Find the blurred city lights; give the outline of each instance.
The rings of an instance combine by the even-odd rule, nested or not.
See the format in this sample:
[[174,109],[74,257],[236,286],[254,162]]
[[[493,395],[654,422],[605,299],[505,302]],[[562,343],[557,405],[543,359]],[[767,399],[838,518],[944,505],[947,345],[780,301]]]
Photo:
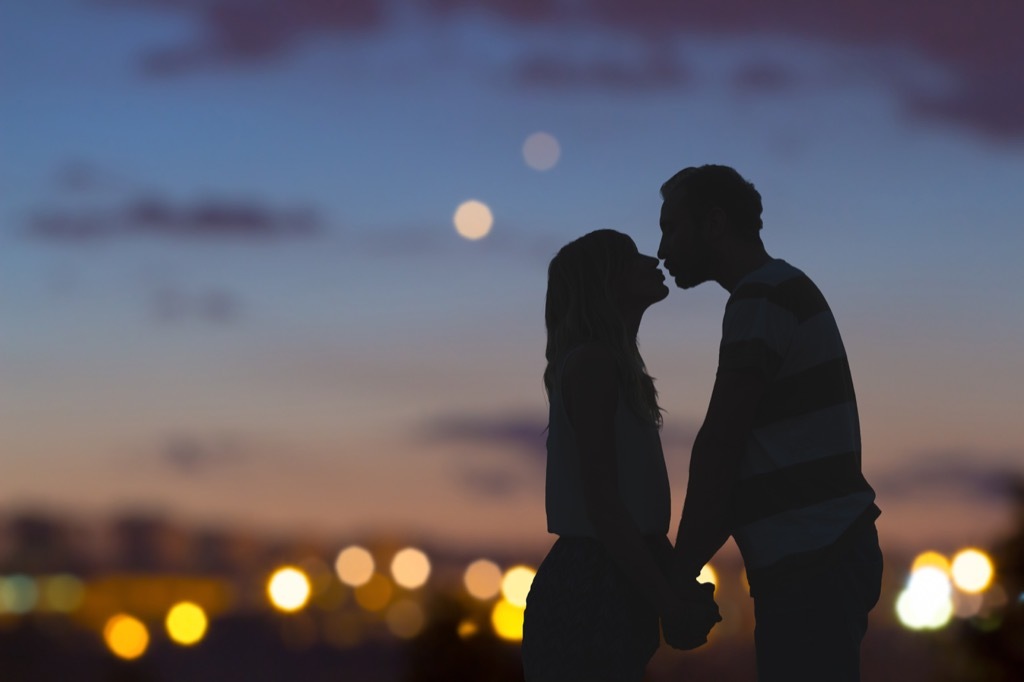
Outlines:
[[502,582],[502,573],[500,567],[493,562],[485,559],[481,559],[470,564],[464,575],[464,583],[469,594],[477,599],[484,601],[491,599],[500,593]]
[[501,638],[508,641],[521,641],[523,634],[524,607],[512,603],[505,599],[498,601],[492,609],[491,618],[492,627],[497,635]]
[[358,587],[367,583],[374,574],[375,564],[373,557],[369,551],[360,546],[351,546],[340,552],[335,563],[336,572],[341,582],[352,587]]
[[454,222],[456,230],[461,237],[471,240],[478,240],[484,237],[490,232],[493,222],[493,216],[488,206],[478,200],[468,200],[459,206],[454,215]]
[[294,612],[304,607],[310,597],[311,587],[308,577],[299,569],[290,566],[280,568],[272,574],[267,585],[267,592],[271,602],[275,608],[287,612]]
[[386,576],[376,572],[366,583],[355,589],[355,601],[365,610],[373,612],[383,610],[390,601],[393,594],[393,586]]
[[457,632],[460,638],[467,639],[475,635],[479,632],[479,625],[473,620],[468,618],[463,620],[458,624]]
[[705,564],[697,578],[697,582],[702,583],[713,583],[717,588],[718,582],[718,576],[711,564]]
[[19,574],[0,579],[0,613],[7,612],[18,614],[25,614],[35,608],[39,597],[39,591],[35,580],[30,576]]
[[83,602],[85,591],[82,581],[73,575],[65,574],[51,576],[42,581],[41,596],[42,605],[49,610],[66,613],[74,612]]
[[968,593],[979,593],[984,591],[991,583],[994,571],[992,563],[988,556],[980,550],[969,548],[959,552],[954,556],[951,567],[951,573],[953,581],[957,588]]
[[950,564],[948,559],[943,554],[931,550],[920,553],[916,556],[911,567],[911,574],[920,569],[929,567],[937,569],[948,575],[950,571]]
[[420,550],[413,548],[407,548],[398,552],[394,557],[391,563],[391,573],[396,583],[400,586],[407,589],[416,589],[424,585],[428,579],[431,571],[431,566],[428,557]]
[[405,599],[396,602],[389,608],[386,617],[387,626],[391,633],[399,638],[409,639],[419,634],[423,627],[425,620],[425,616],[422,608],[416,601]]
[[200,641],[205,635],[208,625],[208,620],[206,614],[200,606],[190,602],[179,602],[170,609],[165,620],[166,629],[172,641],[184,646],[190,646]]
[[941,570],[933,566],[927,566],[912,573],[908,581],[907,587],[900,593],[896,603],[896,612],[901,623],[906,627],[913,630],[940,629],[948,623],[953,614],[952,589],[948,576]]
[[132,660],[138,658],[144,654],[149,644],[149,634],[145,625],[137,619],[127,614],[118,614],[111,617],[107,622],[103,631],[104,640],[107,646],[114,655],[125,660]]
[[985,600],[983,595],[979,593],[967,593],[957,590],[952,594],[953,610],[954,615],[962,619],[971,618],[979,614],[981,611]]
[[560,146],[556,138],[547,132],[537,132],[528,136],[524,143],[522,151],[525,162],[530,168],[540,171],[545,171],[555,167],[560,157]]
[[525,609],[527,596],[530,590],[536,571],[526,566],[515,566],[506,571],[501,584],[501,591],[505,599],[511,604]]

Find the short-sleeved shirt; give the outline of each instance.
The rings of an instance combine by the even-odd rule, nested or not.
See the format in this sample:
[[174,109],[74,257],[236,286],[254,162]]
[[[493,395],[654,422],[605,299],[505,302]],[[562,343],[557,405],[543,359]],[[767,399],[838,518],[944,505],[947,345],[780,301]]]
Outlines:
[[[670,522],[670,487],[658,427],[639,417],[620,393],[614,420],[618,487],[621,500],[640,533],[647,535],[667,535]],[[574,433],[564,406],[561,391],[562,370],[570,351],[559,363],[553,389],[550,394],[545,496],[548,531],[562,536],[583,537],[596,537],[596,532],[587,514],[581,476],[580,457]]]
[[741,459],[739,483],[732,512],[732,532],[750,576],[785,559],[809,555],[832,544],[872,506],[876,495],[862,474],[860,430],[856,399],[847,356],[834,316],[819,289],[803,272],[781,260],[772,260],[737,283],[726,305],[718,371],[747,371],[759,373],[768,386]]

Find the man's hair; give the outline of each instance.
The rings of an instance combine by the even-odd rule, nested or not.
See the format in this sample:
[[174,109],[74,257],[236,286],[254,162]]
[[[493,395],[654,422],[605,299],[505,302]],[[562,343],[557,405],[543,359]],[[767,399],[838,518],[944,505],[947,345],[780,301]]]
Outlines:
[[728,166],[711,164],[698,167],[688,167],[678,172],[661,186],[661,195],[664,201],[674,198],[683,198],[693,220],[699,223],[705,221],[715,208],[723,211],[733,225],[753,239],[763,227],[761,218],[762,208],[761,196],[752,183],[746,180],[734,169]]
[[614,303],[616,280],[625,271],[628,260],[638,252],[630,236],[610,229],[603,229],[591,232],[563,246],[549,264],[545,312],[547,335],[545,355],[547,362],[544,374],[544,384],[549,396],[555,388],[557,369],[567,353],[578,346],[589,343],[599,343],[610,349],[616,360],[619,376],[626,401],[639,417],[659,426],[662,422],[656,391],[638,349],[636,336],[629,333]]

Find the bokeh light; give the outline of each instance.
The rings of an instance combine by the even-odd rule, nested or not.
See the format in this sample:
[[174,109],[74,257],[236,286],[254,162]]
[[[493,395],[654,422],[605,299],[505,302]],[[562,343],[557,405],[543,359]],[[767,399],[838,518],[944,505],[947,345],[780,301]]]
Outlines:
[[484,601],[494,598],[501,592],[502,574],[500,567],[490,560],[480,559],[470,564],[464,575],[464,583],[469,594],[475,598]]
[[279,569],[273,573],[268,582],[267,592],[273,606],[281,611],[290,612],[297,611],[305,606],[309,599],[311,591],[311,585],[309,579],[302,571],[295,567],[287,566]]
[[505,599],[498,601],[492,609],[491,622],[495,633],[502,639],[509,641],[521,641],[523,634],[524,607],[512,603]]
[[397,552],[391,563],[391,572],[396,584],[407,589],[416,589],[423,586],[429,578],[431,570],[431,564],[426,554],[420,550],[413,548],[407,548]]
[[954,615],[962,619],[972,618],[980,613],[985,602],[984,595],[980,593],[968,593],[957,590],[952,594],[953,608]]
[[461,639],[467,639],[476,635],[479,631],[479,626],[474,620],[467,618],[461,621],[458,626],[457,631],[458,634]]
[[938,568],[928,566],[913,572],[909,578],[907,586],[898,597],[896,604],[896,610],[899,620],[905,627],[915,630],[940,629],[948,623],[953,614],[952,589],[948,576]]
[[555,167],[560,157],[561,151],[559,143],[554,136],[546,132],[537,132],[528,136],[524,143],[522,151],[525,162],[530,168],[540,171],[545,171]]
[[506,601],[515,606],[525,608],[527,598],[536,572],[529,567],[520,565],[511,568],[505,573],[501,585],[501,591]]
[[144,654],[149,644],[149,634],[145,625],[137,619],[127,614],[118,614],[113,616],[107,621],[103,631],[104,640],[107,646],[114,655],[125,660],[135,660]]
[[957,588],[968,593],[979,593],[988,588],[991,583],[994,571],[990,558],[982,551],[972,548],[968,548],[957,553],[952,560],[951,573],[953,581]]
[[59,612],[70,613],[78,609],[84,600],[85,590],[83,583],[79,578],[69,574],[60,574],[51,576],[42,581],[41,592],[42,604],[48,609]]
[[398,638],[409,639],[419,634],[425,624],[425,617],[422,607],[416,601],[405,599],[396,602],[387,610],[386,621],[389,631]]
[[199,606],[191,602],[179,602],[170,609],[165,620],[165,624],[168,634],[172,641],[183,646],[190,646],[199,642],[205,635],[208,625],[208,621],[205,611]]
[[341,551],[336,559],[335,566],[336,572],[341,582],[352,587],[358,587],[367,583],[374,574],[375,564],[372,554],[364,548],[359,546],[351,546]]
[[950,564],[948,559],[942,554],[933,550],[929,550],[921,553],[916,556],[911,566],[911,574],[923,568],[931,567],[939,570],[948,575],[950,571]]
[[355,601],[366,611],[374,612],[383,610],[391,600],[394,590],[392,585],[386,576],[376,572],[366,583],[355,589]]
[[493,216],[488,206],[478,200],[468,200],[459,206],[454,215],[455,228],[459,235],[468,240],[478,240],[488,235],[493,224]]
[[0,581],[0,613],[5,611],[16,614],[25,614],[35,608],[39,598],[39,590],[35,580],[29,576],[18,573]]
[[710,563],[705,565],[704,565],[700,573],[697,578],[697,582],[702,583],[713,583],[717,588],[718,582],[718,578],[717,573]]

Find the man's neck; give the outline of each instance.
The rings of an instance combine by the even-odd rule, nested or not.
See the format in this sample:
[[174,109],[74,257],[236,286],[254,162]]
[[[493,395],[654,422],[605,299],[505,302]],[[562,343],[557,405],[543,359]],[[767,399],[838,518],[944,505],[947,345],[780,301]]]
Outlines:
[[722,274],[715,280],[731,294],[742,279],[774,259],[765,251],[763,245],[759,244],[751,244],[749,248],[740,249],[733,253],[730,259],[723,264]]

